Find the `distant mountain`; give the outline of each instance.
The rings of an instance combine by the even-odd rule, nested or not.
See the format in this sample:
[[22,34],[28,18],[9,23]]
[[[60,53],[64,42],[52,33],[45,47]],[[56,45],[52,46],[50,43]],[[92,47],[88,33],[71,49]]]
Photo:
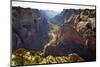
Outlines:
[[40,12],[48,21],[51,17],[52,18],[59,14],[60,12],[55,11],[51,10],[40,10]]
[[62,17],[60,14],[56,15],[54,18],[50,19],[54,21],[54,24],[56,24],[60,25],[64,23],[64,20],[63,15]]
[[79,14],[80,13],[79,10],[71,9],[63,9],[63,11],[59,14],[57,15],[53,18],[51,19],[56,21],[54,22],[59,25],[63,24],[73,15]]

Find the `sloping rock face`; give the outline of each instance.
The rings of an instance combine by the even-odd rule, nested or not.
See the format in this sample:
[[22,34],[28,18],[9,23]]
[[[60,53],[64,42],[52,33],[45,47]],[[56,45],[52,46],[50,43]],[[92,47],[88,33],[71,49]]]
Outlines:
[[82,37],[78,34],[79,33],[75,31],[74,28],[72,28],[69,24],[67,25],[66,23],[65,25],[61,30],[60,36],[59,36],[57,40],[56,45],[52,46],[52,45],[46,47],[48,48],[45,48],[44,53],[45,56],[52,55],[57,56],[61,55],[60,56],[72,53],[76,53],[80,56],[83,56],[84,57],[88,55],[85,53],[86,49],[85,45],[83,45],[84,42]]
[[49,29],[49,24],[48,24],[46,19],[42,16],[41,15],[38,9],[23,8],[21,7],[12,7],[12,46],[13,50],[20,48],[25,48],[31,50],[41,50],[45,44],[48,40],[48,35],[47,33]]
[[[63,27],[62,25],[60,30],[59,31],[61,32],[57,32],[58,36],[56,40],[56,44],[55,42],[56,45],[50,45],[45,47],[47,48],[45,48],[43,53],[45,56],[52,55],[56,56],[60,55],[64,55],[72,53],[76,53],[77,54],[87,61],[92,61],[96,60],[96,36],[95,32],[96,34],[95,28],[96,30],[95,23],[96,23],[95,20],[95,9],[91,10],[93,9],[81,9],[83,10],[78,10],[79,12],[77,13],[77,10],[75,14],[74,13],[70,15],[70,16],[67,20],[67,15],[66,18],[63,18],[66,20],[63,25]],[[78,28],[78,26],[82,27],[83,29]],[[84,22],[82,25],[81,22],[82,22],[84,21]],[[81,30],[82,31],[84,32],[80,32]],[[66,11],[67,10],[63,11],[66,12]],[[63,14],[66,15],[66,14],[67,13]],[[80,31],[78,31],[79,29]],[[89,21],[91,22],[88,22]],[[84,28],[84,31],[83,30]]]
[[74,9],[63,9],[63,11],[61,13],[54,17],[54,18],[56,22],[56,24],[60,25],[68,22],[68,19],[73,15],[75,15],[80,14],[81,10],[79,9],[80,10]]

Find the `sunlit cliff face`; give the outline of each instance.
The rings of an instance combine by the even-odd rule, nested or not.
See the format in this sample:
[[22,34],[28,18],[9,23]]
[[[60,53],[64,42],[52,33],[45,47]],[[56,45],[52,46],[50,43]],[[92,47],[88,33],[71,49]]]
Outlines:
[[92,26],[92,29],[96,28],[96,19],[95,12],[93,13],[89,13],[86,15],[85,15],[81,13],[80,15],[80,19],[82,19],[78,22],[77,26],[77,30],[76,28],[77,32],[80,32],[82,30],[86,29],[86,26],[89,22]]

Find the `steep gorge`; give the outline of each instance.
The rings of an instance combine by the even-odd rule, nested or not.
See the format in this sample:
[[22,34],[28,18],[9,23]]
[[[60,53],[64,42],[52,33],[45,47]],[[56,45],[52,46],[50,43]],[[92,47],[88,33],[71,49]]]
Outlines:
[[[25,61],[30,64],[36,64],[34,63],[41,64],[47,64],[52,62],[47,58],[51,57],[52,60],[55,61],[54,63],[59,63],[64,61],[64,59],[67,62],[71,62],[71,60],[66,60],[65,59],[70,57],[73,58],[73,54],[75,57],[77,56],[82,58],[85,59],[81,61],[95,61],[96,59],[96,25],[95,27],[96,21],[95,21],[96,19],[95,10],[89,9],[64,9],[61,13],[57,15],[52,18],[50,18],[46,19],[47,16],[44,16],[41,11],[42,10],[27,8],[17,7],[13,7],[12,10],[12,46],[13,50],[12,50],[14,55],[18,56],[21,54],[18,54],[17,55],[17,50],[19,50],[19,53],[21,52],[20,51],[19,49],[24,49],[31,53],[31,51],[35,51],[33,55],[29,55],[33,57],[31,58],[29,61],[29,62]],[[31,62],[31,59],[33,58],[37,58],[38,56],[38,59],[42,59],[42,61],[38,62],[36,61],[38,60],[34,60]],[[61,60],[62,57],[63,59],[63,55],[64,57],[63,61],[60,61],[58,62],[54,60],[57,60],[55,59],[60,57],[60,60]],[[76,60],[74,57],[75,61],[72,59],[74,63],[75,62],[79,62],[77,61],[81,59]],[[71,56],[66,56],[69,55],[70,55],[71,53]],[[23,54],[23,50],[22,51],[22,55]],[[35,57],[35,53],[37,54]],[[40,52],[39,53],[39,54],[36,53]],[[31,63],[29,63],[30,61]],[[49,62],[46,62],[47,61]]]

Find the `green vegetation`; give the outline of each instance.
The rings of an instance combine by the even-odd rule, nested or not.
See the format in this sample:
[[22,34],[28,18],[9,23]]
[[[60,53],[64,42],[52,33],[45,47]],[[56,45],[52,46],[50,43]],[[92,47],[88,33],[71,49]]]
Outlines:
[[76,54],[74,53],[64,56],[50,56],[44,57],[43,54],[39,52],[31,51],[24,49],[21,48],[17,50],[12,54],[12,66],[20,65],[24,65],[37,64],[48,64],[59,63],[63,63],[67,62],[65,63],[70,62],[74,62],[85,61],[83,59]]
[[54,20],[56,19],[50,19],[49,22],[53,24],[57,25],[56,21]]

